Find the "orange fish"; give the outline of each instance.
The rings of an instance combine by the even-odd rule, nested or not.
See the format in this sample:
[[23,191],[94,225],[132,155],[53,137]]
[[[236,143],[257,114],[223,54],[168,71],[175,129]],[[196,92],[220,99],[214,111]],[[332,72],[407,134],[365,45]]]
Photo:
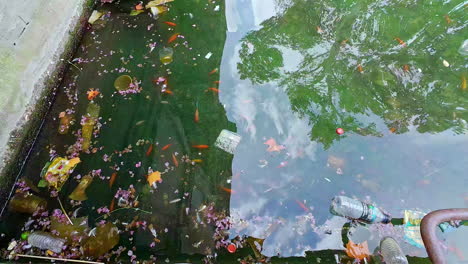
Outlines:
[[341,44],[343,47],[349,40],[350,39],[346,39],[342,41]]
[[286,148],[282,145],[278,145],[276,141],[272,138],[271,138],[263,143],[266,145],[268,145],[267,151],[270,152],[275,152],[273,151],[279,152]]
[[110,212],[114,211],[115,205],[115,198],[113,198],[109,207],[109,210]]
[[236,192],[231,189],[224,187],[220,186],[219,188],[224,191],[228,193],[233,194]]
[[173,153],[172,155],[172,159],[175,166],[178,167],[179,164],[177,159],[175,155]]
[[403,65],[403,69],[406,73],[407,72],[411,69],[410,68],[408,64],[404,64],[406,65]]
[[177,38],[180,34],[181,33],[177,33],[173,34],[168,40],[168,43],[171,43],[177,39]]
[[153,144],[150,144],[149,148],[147,149],[146,156],[150,156],[151,152],[152,154],[153,148]]
[[164,93],[172,95],[174,93],[171,91],[166,89],[165,91],[164,89]]
[[199,121],[199,111],[197,107],[195,113],[194,118],[194,120],[197,124]]
[[389,132],[394,133],[396,132],[396,128],[395,127],[391,127],[389,130]]
[[206,90],[208,91],[209,90],[215,92],[215,93],[219,93],[219,89],[211,87]]
[[211,75],[217,72],[218,72],[218,68],[213,69],[210,73],[209,71],[208,75]]
[[357,68],[358,72],[362,73],[364,71],[362,66],[360,65],[362,64],[358,64]]
[[452,23],[452,21],[448,15],[444,15],[444,17],[447,23],[448,24]]
[[321,29],[321,27],[320,26],[316,26],[317,33],[321,34],[325,32]]
[[134,7],[136,8],[134,9],[139,10],[143,10],[143,5],[144,4],[140,3]]
[[111,188],[115,181],[117,176],[117,174],[115,171],[111,176],[111,177],[109,181],[109,187]]
[[394,37],[394,41],[395,39],[401,46],[406,47],[406,43],[404,41],[397,37]]
[[215,81],[212,83],[219,84],[222,82],[220,81]]
[[204,161],[201,159],[193,159],[192,161],[196,163],[201,163]]
[[92,100],[97,96],[101,93],[100,92],[96,90],[92,89],[91,89],[87,92],[87,96],[88,100]]
[[167,24],[169,26],[174,27],[178,24],[176,24],[172,22],[164,21],[163,23]]
[[207,149],[210,147],[207,145],[192,145],[193,148],[200,149]]
[[310,211],[309,209],[305,204],[298,200],[295,200],[295,201],[305,212],[309,212]]
[[172,144],[169,144],[165,145],[162,149],[163,151],[168,149]]

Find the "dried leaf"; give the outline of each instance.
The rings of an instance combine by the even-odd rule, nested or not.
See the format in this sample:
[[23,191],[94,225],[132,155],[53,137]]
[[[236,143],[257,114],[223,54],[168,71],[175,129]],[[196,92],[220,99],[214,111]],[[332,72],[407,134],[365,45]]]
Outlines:
[[151,186],[156,182],[162,182],[161,173],[159,171],[155,171],[157,172],[154,172],[148,175],[147,180],[150,186]]

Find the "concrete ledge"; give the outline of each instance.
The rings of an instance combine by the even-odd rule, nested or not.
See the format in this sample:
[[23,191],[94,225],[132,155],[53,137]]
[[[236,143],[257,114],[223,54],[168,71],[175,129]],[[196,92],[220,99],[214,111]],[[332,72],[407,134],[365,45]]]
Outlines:
[[[9,11],[0,15],[0,84],[2,88],[0,92],[0,201],[7,198],[39,132],[42,122],[52,103],[57,89],[61,82],[63,74],[69,66],[68,62],[72,57],[81,39],[82,34],[86,27],[88,18],[94,4],[95,0],[54,0],[14,1],[0,0],[0,9]],[[0,207],[0,217],[2,212]]]

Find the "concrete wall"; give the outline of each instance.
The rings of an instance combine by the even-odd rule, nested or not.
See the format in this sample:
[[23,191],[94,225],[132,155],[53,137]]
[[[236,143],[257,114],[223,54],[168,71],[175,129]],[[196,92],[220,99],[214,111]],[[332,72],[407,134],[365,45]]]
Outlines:
[[[24,155],[29,147],[47,108],[46,97],[50,96],[60,77],[60,69],[64,69],[68,56],[72,55],[74,43],[80,38],[77,34],[84,24],[80,22],[87,16],[88,6],[92,4],[93,0],[42,0],[22,1],[0,0],[0,159],[0,189],[4,189],[6,182],[10,183],[14,175],[5,175],[17,173],[20,166],[14,163],[22,163]],[[17,169],[11,168],[13,163]]]

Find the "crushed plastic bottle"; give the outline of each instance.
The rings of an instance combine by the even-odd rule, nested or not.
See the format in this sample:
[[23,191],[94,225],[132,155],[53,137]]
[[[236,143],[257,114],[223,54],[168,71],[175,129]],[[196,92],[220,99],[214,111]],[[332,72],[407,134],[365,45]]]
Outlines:
[[386,264],[408,264],[408,261],[405,255],[398,244],[393,238],[389,237],[386,237],[381,240],[380,245],[380,249],[383,259]]
[[332,214],[348,218],[350,219],[362,221],[368,223],[389,223],[391,220],[391,216],[378,208],[374,207],[374,206],[348,197],[342,196],[335,196],[332,200],[330,211]]
[[56,253],[61,253],[61,252],[66,240],[56,237],[49,233],[40,231],[38,231],[31,233],[28,237],[28,242],[31,246],[39,248],[45,250],[50,250]]

